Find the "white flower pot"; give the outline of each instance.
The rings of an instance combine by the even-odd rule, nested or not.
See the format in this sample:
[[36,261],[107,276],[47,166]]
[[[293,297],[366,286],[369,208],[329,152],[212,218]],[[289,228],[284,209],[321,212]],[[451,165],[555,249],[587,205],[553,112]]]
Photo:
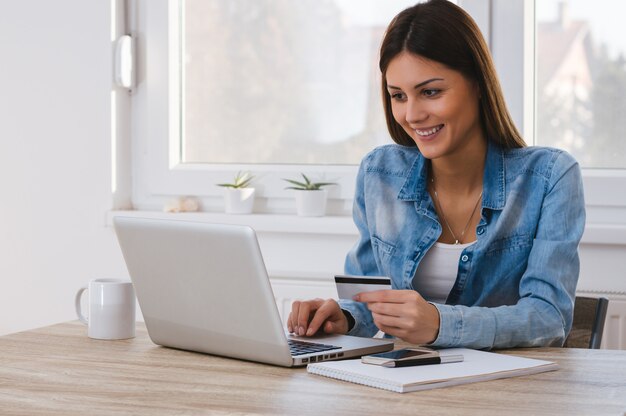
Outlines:
[[327,199],[327,192],[323,189],[318,190],[295,190],[297,214],[300,216],[307,216],[312,217],[325,215]]
[[224,198],[225,202],[225,212],[229,214],[248,214],[252,212],[254,203],[255,189],[253,188],[225,188]]

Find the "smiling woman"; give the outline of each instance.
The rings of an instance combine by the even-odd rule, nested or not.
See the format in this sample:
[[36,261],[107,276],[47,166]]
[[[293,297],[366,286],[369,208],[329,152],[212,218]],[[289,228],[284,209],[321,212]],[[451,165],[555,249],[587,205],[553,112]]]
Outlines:
[[396,144],[382,146],[369,153],[361,163],[357,179],[353,216],[361,237],[346,259],[345,274],[390,276],[393,289],[357,294],[353,300],[294,302],[288,328],[301,335],[312,335],[319,330],[372,337],[378,330],[412,343],[448,347],[497,348],[523,346],[562,345],[571,327],[574,295],[579,273],[578,246],[584,226],[585,216],[581,176],[577,162],[566,152],[550,148],[526,147],[508,112],[487,47],[476,24],[465,11],[445,0],[432,0],[404,10],[391,21],[381,47],[380,60],[384,110],[389,131]]

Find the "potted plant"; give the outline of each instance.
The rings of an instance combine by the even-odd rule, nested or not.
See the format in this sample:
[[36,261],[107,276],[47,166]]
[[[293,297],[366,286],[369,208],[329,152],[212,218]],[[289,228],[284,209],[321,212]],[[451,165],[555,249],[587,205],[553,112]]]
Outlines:
[[327,198],[327,193],[325,189],[322,188],[325,186],[336,185],[336,183],[330,182],[312,182],[305,174],[301,173],[304,181],[298,181],[290,179],[283,179],[292,185],[284,189],[291,189],[297,191],[295,192],[297,214],[300,216],[321,216],[325,215]]
[[254,177],[249,171],[239,171],[235,177],[233,183],[223,183],[217,185],[225,188],[224,198],[225,200],[225,212],[229,214],[248,214],[252,212],[254,203],[255,189],[249,186]]

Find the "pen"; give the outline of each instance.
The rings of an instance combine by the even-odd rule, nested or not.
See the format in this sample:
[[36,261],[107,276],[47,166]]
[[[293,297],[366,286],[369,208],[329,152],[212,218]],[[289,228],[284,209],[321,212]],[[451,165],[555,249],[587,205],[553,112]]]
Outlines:
[[394,361],[387,363],[382,366],[390,368],[397,367],[403,367],[423,365],[436,364],[441,364],[458,362],[462,362],[464,358],[463,355],[445,355],[443,356],[426,358],[409,360],[399,361]]

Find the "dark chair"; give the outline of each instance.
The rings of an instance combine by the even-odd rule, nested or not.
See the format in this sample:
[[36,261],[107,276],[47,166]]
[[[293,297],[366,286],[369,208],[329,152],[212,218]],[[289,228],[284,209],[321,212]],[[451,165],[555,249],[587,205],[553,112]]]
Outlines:
[[578,348],[599,349],[601,343],[609,299],[602,297],[596,298],[577,296],[575,302],[572,329],[565,342],[563,347],[572,348]]

